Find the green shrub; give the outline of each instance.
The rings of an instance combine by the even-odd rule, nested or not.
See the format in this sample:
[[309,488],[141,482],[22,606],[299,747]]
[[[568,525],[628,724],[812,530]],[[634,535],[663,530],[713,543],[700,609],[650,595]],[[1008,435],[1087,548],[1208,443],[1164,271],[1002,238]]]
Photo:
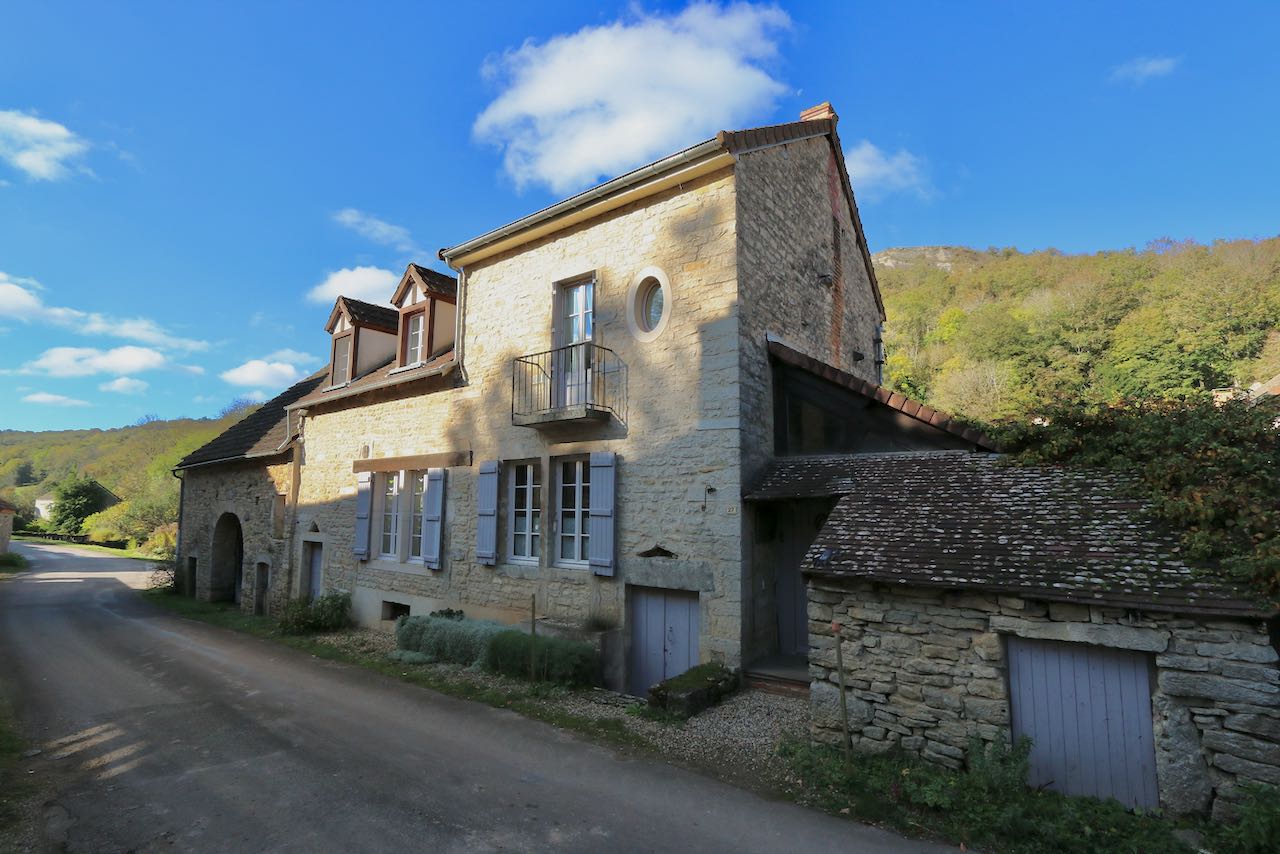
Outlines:
[[484,656],[491,638],[507,629],[498,623],[447,616],[428,616],[401,616],[397,619],[395,631],[398,649],[424,654],[430,662],[448,662],[470,667],[478,665]]
[[456,620],[461,620],[465,619],[465,615],[463,611],[459,609],[454,609],[446,608],[430,612],[427,616]]
[[1211,836],[1212,850],[1217,854],[1266,854],[1280,850],[1280,788],[1259,784],[1247,784],[1240,787],[1245,797],[1238,807],[1234,820],[1218,825]]
[[288,602],[278,618],[278,624],[283,634],[304,634],[335,631],[345,628],[350,624],[351,596],[346,593],[328,593],[311,602],[297,599]]
[[686,719],[719,702],[736,691],[740,684],[739,673],[718,662],[707,662],[696,666],[683,673],[652,686],[648,693],[649,704],[656,709],[661,709]]
[[484,659],[484,667],[489,671],[516,678],[529,679],[531,672],[531,653],[533,658],[533,671],[535,680],[570,686],[587,686],[597,684],[600,670],[599,656],[595,648],[588,644],[563,638],[539,636],[535,638],[519,630],[505,630],[491,638]]
[[391,659],[405,664],[412,664],[417,665],[434,663],[433,659],[429,656],[423,653],[409,650],[396,649],[387,654]]
[[1153,815],[1130,812],[1117,802],[1065,796],[1051,791],[1031,789],[1023,785],[1029,741],[1012,746],[970,744],[968,770],[954,772],[900,753],[857,756],[853,762],[846,762],[840,749],[798,742],[786,743],[779,752],[789,760],[799,797],[824,808],[857,819],[887,824],[917,835],[923,832],[996,854],[1094,854],[1098,852],[1185,852],[1191,850],[1173,834],[1174,825]]

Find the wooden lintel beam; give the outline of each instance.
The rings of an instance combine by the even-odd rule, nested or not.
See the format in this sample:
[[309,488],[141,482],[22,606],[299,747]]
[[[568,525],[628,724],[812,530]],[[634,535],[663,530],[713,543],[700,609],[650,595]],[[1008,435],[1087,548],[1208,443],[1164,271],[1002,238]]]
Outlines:
[[353,472],[384,472],[406,470],[424,470],[432,468],[471,467],[473,451],[464,452],[449,452],[421,455],[365,459],[353,461]]

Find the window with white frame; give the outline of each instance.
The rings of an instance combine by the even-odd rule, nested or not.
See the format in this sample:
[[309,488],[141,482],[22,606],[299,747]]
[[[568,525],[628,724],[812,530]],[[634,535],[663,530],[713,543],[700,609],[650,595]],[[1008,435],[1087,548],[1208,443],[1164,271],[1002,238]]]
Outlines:
[[508,556],[512,561],[536,563],[540,555],[541,531],[541,465],[537,462],[519,462],[508,464],[508,488],[507,492],[508,524]]
[[422,361],[424,337],[423,338],[425,312],[418,312],[409,316],[407,323],[407,329],[406,350],[404,364],[409,365],[417,364]]
[[557,466],[557,542],[556,561],[563,564],[586,564],[589,557],[590,466],[585,457],[558,461]]
[[379,556],[388,558],[399,559],[401,477],[401,472],[390,472],[379,476],[379,505],[377,517],[380,523]]
[[408,512],[409,520],[409,558],[421,558],[423,554],[423,499],[426,488],[427,476],[426,471],[407,472],[410,487],[408,497],[410,504]]

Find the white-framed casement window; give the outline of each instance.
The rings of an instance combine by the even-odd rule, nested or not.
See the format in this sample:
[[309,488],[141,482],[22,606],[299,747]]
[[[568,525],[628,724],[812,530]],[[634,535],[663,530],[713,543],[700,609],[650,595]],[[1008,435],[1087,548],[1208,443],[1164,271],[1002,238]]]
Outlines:
[[557,540],[555,555],[557,563],[570,566],[586,565],[589,557],[590,481],[590,466],[587,458],[573,458],[556,461],[556,488]]
[[541,463],[535,462],[515,462],[507,464],[507,510],[508,556],[513,562],[526,563],[537,563],[540,557],[541,537],[541,515],[542,487]]
[[400,560],[401,491],[403,472],[388,472],[377,476],[378,500],[374,515],[377,520],[378,542],[378,556],[386,559]]
[[406,473],[409,485],[406,496],[409,502],[407,513],[409,525],[409,532],[408,537],[409,545],[408,554],[410,559],[421,559],[423,554],[423,501],[427,480],[427,471],[411,471]]
[[418,312],[409,316],[407,323],[407,329],[406,350],[404,364],[409,365],[418,364],[423,360],[424,328],[425,312]]

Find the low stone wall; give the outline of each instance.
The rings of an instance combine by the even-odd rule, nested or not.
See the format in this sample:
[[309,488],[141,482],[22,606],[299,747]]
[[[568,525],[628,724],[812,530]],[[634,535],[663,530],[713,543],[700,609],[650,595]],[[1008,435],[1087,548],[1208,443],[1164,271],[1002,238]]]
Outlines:
[[834,744],[841,738],[833,621],[840,624],[852,738],[857,750],[884,751],[896,747],[947,767],[961,768],[970,738],[988,742],[1009,739],[1010,712],[1003,635],[1083,643],[1150,653],[1157,671],[1152,697],[1157,776],[1162,807],[1179,814],[1212,810],[1217,817],[1230,812],[1238,783],[1254,781],[1280,785],[1280,668],[1264,621],[1187,617],[1093,606],[1037,602],[1014,596],[948,593],[921,588],[891,588],[866,582],[812,579],[809,588],[811,702],[814,739]]

